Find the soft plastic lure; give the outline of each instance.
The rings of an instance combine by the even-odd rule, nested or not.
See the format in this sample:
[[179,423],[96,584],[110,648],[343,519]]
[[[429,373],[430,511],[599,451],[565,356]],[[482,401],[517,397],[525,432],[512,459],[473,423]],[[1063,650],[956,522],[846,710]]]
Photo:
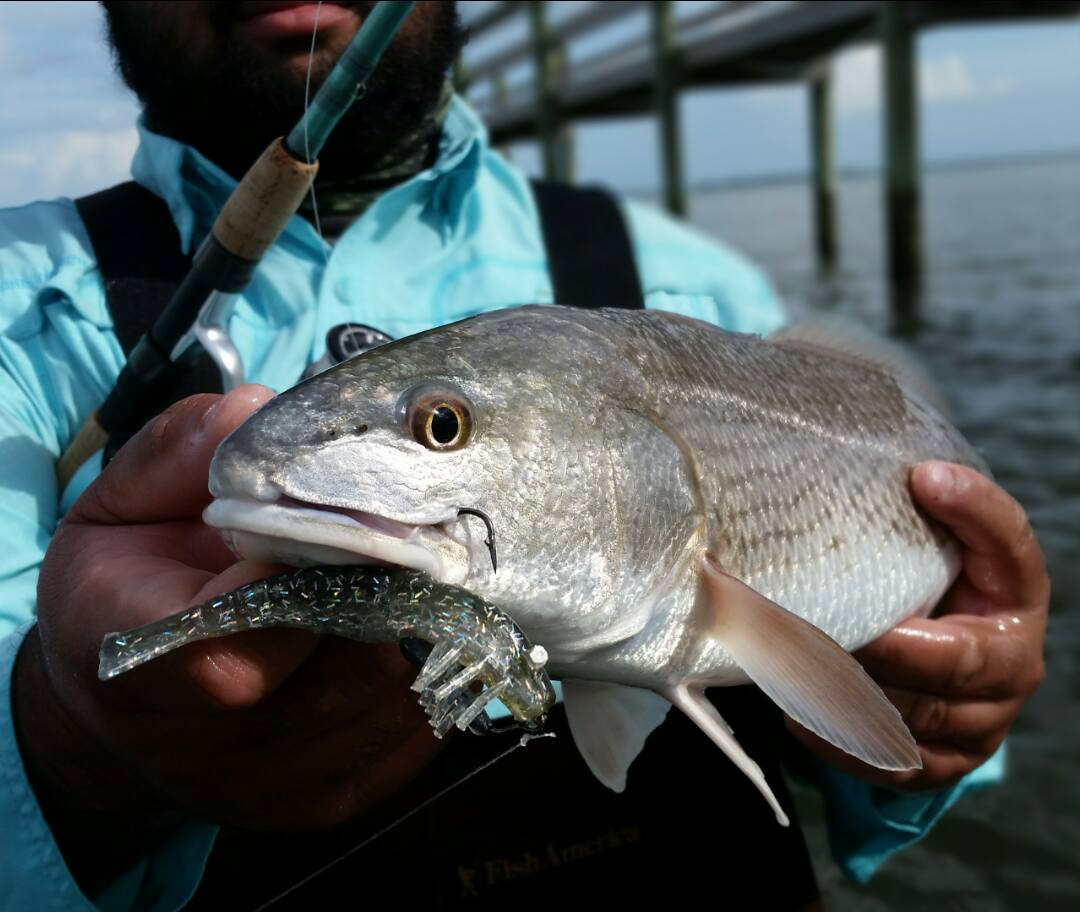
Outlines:
[[438,583],[424,572],[364,567],[308,568],[267,578],[161,620],[121,633],[111,633],[104,638],[99,655],[99,679],[108,680],[186,644],[254,629],[285,627],[336,635],[367,643],[422,640],[432,645],[413,686],[438,738],[453,728],[483,730],[474,725],[492,699],[500,699],[517,722],[536,727],[556,700],[545,666],[548,655],[542,646],[533,646],[509,617],[465,589]]

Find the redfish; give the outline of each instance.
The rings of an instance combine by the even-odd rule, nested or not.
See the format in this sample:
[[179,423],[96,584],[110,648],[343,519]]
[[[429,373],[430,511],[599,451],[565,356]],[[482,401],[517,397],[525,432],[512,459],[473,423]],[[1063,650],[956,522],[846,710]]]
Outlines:
[[[975,451],[912,383],[866,356],[793,336],[762,341],[669,313],[536,306],[490,313],[383,346],[316,376],[272,400],[222,443],[212,463],[206,522],[222,529],[239,555],[301,565],[384,561],[428,573],[437,581],[474,592],[512,618],[530,640],[546,647],[551,677],[561,680],[569,725],[585,762],[606,785],[621,791],[629,765],[673,704],[685,713],[756,783],[782,822],[787,820],[758,769],[704,694],[705,688],[754,682],[794,720],[858,758],[885,770],[917,768],[920,754],[899,713],[850,654],[910,615],[928,612],[960,569],[957,545],[917,510],[908,491],[909,470],[921,460],[940,459],[986,469]],[[493,566],[487,524],[498,534],[498,570]]]

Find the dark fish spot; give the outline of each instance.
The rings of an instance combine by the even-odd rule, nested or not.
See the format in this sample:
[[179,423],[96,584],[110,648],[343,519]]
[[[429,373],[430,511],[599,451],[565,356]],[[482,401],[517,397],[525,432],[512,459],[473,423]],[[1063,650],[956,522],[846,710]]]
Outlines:
[[347,434],[352,434],[359,435],[367,432],[370,428],[366,423],[353,426],[347,430],[339,426],[332,426],[325,428],[322,432],[322,440],[327,441],[335,440]]

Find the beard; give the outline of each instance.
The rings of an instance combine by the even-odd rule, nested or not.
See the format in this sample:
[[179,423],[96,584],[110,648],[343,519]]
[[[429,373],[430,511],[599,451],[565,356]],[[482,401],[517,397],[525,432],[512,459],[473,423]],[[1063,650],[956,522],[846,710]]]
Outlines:
[[[103,2],[109,41],[121,77],[142,102],[149,128],[193,147],[238,179],[274,137],[286,135],[304,113],[305,73],[287,65],[289,58],[307,54],[311,36],[270,48],[236,40],[233,33],[238,2],[202,3],[207,40],[198,54],[178,38],[178,30],[156,3]],[[445,78],[466,39],[453,2],[423,3],[411,15],[424,11],[423,35],[398,33],[367,83],[364,96],[344,114],[320,154],[320,176],[331,181],[365,174],[414,134],[438,103]],[[311,60],[311,97],[329,73],[341,49],[334,52],[317,46]],[[370,13],[373,3],[353,4]]]

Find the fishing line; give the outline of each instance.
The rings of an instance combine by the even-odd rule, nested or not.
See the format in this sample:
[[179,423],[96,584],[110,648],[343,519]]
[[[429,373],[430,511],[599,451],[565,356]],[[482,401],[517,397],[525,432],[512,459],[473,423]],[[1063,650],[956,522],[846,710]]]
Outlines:
[[[310,101],[310,87],[314,52],[316,44],[319,19],[323,0],[319,0],[316,7],[314,22],[306,74],[304,98],[304,130],[305,160],[311,162],[307,115]],[[325,263],[329,263],[329,253],[321,227],[314,184],[312,180],[310,191],[312,205],[314,226],[320,239]]]
[[365,839],[256,908],[253,912],[262,912],[302,887],[306,885],[355,853],[369,845],[439,799],[533,740],[557,736],[553,732],[538,734],[523,734],[516,743],[433,795],[383,828]]

